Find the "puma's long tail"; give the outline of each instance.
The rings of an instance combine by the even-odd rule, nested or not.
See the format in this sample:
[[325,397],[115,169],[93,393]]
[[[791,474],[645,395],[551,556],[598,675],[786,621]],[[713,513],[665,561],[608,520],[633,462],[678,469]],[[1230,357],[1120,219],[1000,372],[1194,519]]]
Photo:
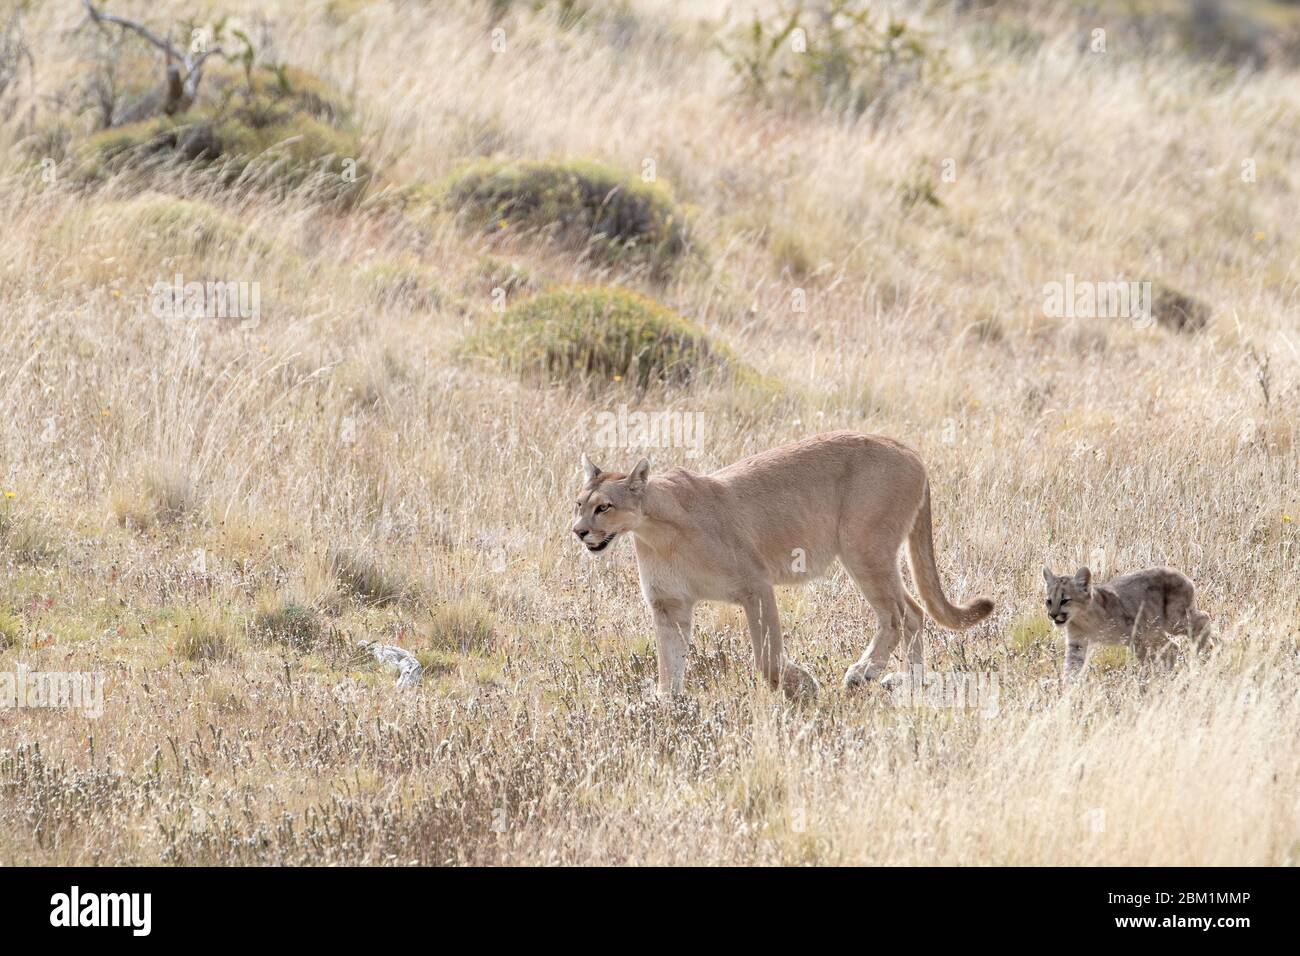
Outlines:
[[922,502],[915,517],[908,539],[911,573],[925,608],[938,624],[948,629],[959,630],[970,627],[987,617],[995,606],[989,598],[981,597],[965,605],[953,605],[943,592],[935,561],[929,487],[927,481]]

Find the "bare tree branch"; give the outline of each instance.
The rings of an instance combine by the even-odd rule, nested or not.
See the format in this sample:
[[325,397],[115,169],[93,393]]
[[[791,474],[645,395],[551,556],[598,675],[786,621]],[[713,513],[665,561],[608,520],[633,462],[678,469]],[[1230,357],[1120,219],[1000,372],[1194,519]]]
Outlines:
[[[141,37],[164,53],[166,61],[163,111],[170,114],[187,110],[196,97],[202,77],[202,68],[209,57],[215,55],[227,57],[221,46],[201,51],[188,50],[183,55],[167,40],[158,36],[147,28],[137,22],[97,9],[90,0],[82,0],[91,21],[104,30],[104,24],[112,24]],[[184,65],[185,74],[182,78],[176,65],[178,61]]]
[[124,29],[134,32],[164,52],[169,58],[184,61],[184,59],[170,43],[159,37],[143,26],[133,21],[111,14],[97,10],[89,0],[83,0],[83,4],[87,10],[91,20],[102,27],[104,23],[114,24]]
[[[21,75],[23,62],[27,63],[29,83],[34,79],[36,67],[34,56],[24,40],[20,16],[22,11],[15,11],[0,32],[0,105],[4,104],[6,97],[12,86],[16,90]],[[13,104],[4,109],[4,117],[6,121],[18,107],[16,95]]]

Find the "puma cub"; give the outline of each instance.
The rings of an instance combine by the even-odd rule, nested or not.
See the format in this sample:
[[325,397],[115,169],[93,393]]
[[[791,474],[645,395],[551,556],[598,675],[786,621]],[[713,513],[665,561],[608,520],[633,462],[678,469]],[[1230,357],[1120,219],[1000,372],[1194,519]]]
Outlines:
[[1195,608],[1194,584],[1183,574],[1168,567],[1147,569],[1119,576],[1102,585],[1092,586],[1090,569],[1083,567],[1074,576],[1056,576],[1046,566],[1043,570],[1046,587],[1046,611],[1055,625],[1066,627],[1066,647],[1063,680],[1074,680],[1082,669],[1089,644],[1118,644],[1131,647],[1142,662],[1156,655],[1170,662],[1177,650],[1169,636],[1190,636],[1198,651],[1206,648],[1211,639],[1210,616]]

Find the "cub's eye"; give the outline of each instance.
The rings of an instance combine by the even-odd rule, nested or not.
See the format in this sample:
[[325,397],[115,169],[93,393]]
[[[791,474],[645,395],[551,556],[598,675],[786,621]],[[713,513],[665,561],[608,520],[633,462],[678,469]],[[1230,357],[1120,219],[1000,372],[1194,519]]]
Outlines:
[[1062,598],[1060,603],[1063,606],[1070,603],[1070,599],[1068,598]]
[[1051,606],[1051,600],[1047,598],[1044,603],[1046,607],[1050,608]]
[[608,504],[602,504],[595,509],[595,514],[602,514],[610,509],[611,506]]

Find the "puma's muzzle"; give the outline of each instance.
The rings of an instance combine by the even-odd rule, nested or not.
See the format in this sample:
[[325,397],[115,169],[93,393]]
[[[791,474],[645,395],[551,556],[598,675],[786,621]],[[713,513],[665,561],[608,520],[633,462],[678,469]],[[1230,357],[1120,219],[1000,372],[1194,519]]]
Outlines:
[[617,535],[617,531],[606,534],[600,541],[594,543],[583,538],[583,543],[589,551],[594,553],[602,551],[607,548]]

